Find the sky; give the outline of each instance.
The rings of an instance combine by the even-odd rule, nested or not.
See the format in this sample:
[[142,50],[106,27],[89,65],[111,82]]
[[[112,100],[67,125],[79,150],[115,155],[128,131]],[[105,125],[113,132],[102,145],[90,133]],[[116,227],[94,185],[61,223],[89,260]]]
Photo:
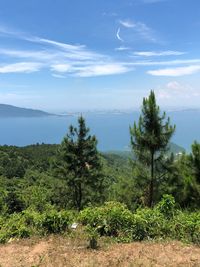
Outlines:
[[154,90],[159,104],[162,108],[200,108],[200,0],[194,0],[57,0],[0,0],[0,103],[10,104],[22,107],[28,107],[51,111],[111,110],[116,109],[123,110],[138,109],[141,105],[143,97],[147,97],[150,90]]

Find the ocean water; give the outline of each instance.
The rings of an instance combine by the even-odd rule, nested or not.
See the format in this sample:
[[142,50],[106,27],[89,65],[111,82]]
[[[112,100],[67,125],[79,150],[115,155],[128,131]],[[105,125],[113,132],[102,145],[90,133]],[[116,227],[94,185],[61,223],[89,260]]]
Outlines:
[[[77,116],[66,116],[61,117],[51,116],[52,117],[28,118],[0,118],[0,144],[23,146],[38,143],[60,143],[67,132],[70,124],[77,125]],[[107,113],[103,114],[93,113],[88,113],[84,115],[87,126],[89,126],[91,133],[96,135],[98,142],[98,147],[100,151],[113,150],[126,150],[130,145],[129,125],[133,125],[134,121],[138,121],[139,113],[137,112],[133,112],[131,113],[123,113],[115,114]],[[194,140],[200,141],[200,111],[190,110],[186,111],[168,112],[167,114],[171,119],[171,123],[176,124],[176,132],[172,139],[173,142],[183,147],[189,152],[190,147]]]

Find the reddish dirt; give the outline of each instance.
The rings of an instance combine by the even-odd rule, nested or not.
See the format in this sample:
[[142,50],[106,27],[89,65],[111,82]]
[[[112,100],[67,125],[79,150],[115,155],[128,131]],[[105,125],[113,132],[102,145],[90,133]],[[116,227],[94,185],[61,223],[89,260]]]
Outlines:
[[50,236],[52,237],[40,239],[31,239],[16,241],[3,245],[0,245],[0,267],[62,267],[66,266],[87,267],[107,266],[112,267],[136,267],[141,266],[150,267],[159,267],[164,266],[168,267],[175,266],[200,267],[200,248],[192,245],[188,245],[177,242],[160,243],[156,242],[138,242],[127,244],[117,244],[103,245],[97,250],[90,250],[86,248],[87,244],[83,241],[76,241],[58,236]]

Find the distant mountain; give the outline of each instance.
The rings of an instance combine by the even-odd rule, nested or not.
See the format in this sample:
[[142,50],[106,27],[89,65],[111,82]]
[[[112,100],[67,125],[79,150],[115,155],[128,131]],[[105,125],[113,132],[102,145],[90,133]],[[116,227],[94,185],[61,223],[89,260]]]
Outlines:
[[175,155],[180,153],[184,153],[185,151],[186,150],[182,147],[176,144],[171,142],[169,146],[169,149],[170,153],[174,153]]
[[50,116],[55,115],[39,110],[32,109],[26,108],[22,108],[10,105],[4,104],[0,104],[0,116],[1,118],[5,117],[39,117]]
[[[121,158],[127,159],[128,158],[134,158],[134,154],[129,150],[121,151],[113,150],[115,151],[104,151],[102,154],[106,156],[113,155],[115,155]],[[185,149],[182,147],[176,144],[172,143],[170,143],[169,146],[169,151],[166,153],[170,154],[173,153],[175,155],[181,154],[185,152]]]

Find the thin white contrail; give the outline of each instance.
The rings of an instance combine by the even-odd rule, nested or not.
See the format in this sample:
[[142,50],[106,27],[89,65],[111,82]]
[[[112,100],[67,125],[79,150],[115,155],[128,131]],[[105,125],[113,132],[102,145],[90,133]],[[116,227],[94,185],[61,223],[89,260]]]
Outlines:
[[118,40],[119,40],[123,42],[124,41],[120,36],[120,28],[118,28],[116,36]]

